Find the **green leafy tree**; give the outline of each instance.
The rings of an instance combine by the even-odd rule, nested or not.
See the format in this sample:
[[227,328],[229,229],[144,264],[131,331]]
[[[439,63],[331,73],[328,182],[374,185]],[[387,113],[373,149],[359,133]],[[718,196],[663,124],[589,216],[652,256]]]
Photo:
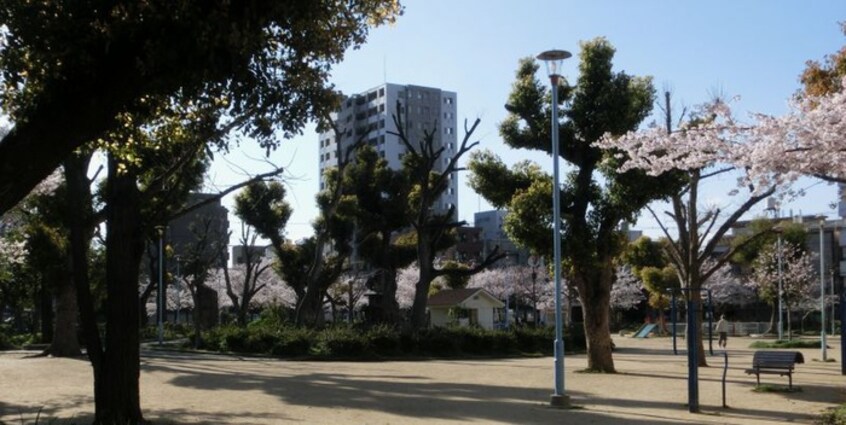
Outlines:
[[[258,280],[262,273],[270,269],[271,264],[262,264],[258,255],[251,248],[255,245],[256,236],[260,235],[270,240],[274,251],[278,254],[285,242],[284,237],[284,230],[292,212],[290,205],[285,201],[285,188],[280,182],[267,182],[259,181],[247,186],[235,199],[235,214],[243,221],[241,242],[244,247],[245,272],[243,278],[243,283],[240,287],[240,294],[236,294],[230,281],[229,272],[225,273],[227,292],[237,312],[238,323],[242,326],[246,326],[248,310],[252,299],[262,287],[258,284]],[[248,226],[254,228],[256,233],[251,238]]]
[[369,318],[372,322],[395,324],[400,322],[400,313],[396,295],[398,270],[411,264],[415,258],[414,244],[402,244],[402,239],[394,237],[407,227],[409,212],[407,198],[409,187],[406,174],[399,170],[392,170],[385,159],[380,157],[371,145],[362,145],[356,152],[355,160],[346,167],[343,178],[343,182],[347,195],[353,203],[352,216],[355,226],[353,261],[362,261],[369,270],[367,286],[376,293],[375,305],[369,306]]
[[[163,100],[177,97],[226,109],[230,128],[240,128],[270,150],[277,146],[276,129],[286,136],[297,134],[308,119],[332,107],[334,96],[325,83],[330,66],[339,60],[347,48],[363,43],[370,26],[392,20],[400,11],[396,2],[378,0],[352,3],[318,2],[292,5],[289,1],[234,6],[228,2],[121,2],[107,5],[50,1],[37,3],[6,2],[0,10],[6,30],[6,43],[0,55],[0,68],[6,88],[3,101],[15,128],[0,143],[0,211],[6,211],[63,160],[81,145],[101,138],[111,149],[105,195],[107,232],[106,251],[107,335],[104,345],[96,333],[96,321],[90,310],[82,315],[95,377],[95,423],[143,423],[138,394],[137,308],[138,256],[143,248],[141,240],[153,228],[141,215],[147,196],[141,194],[138,185],[140,172],[129,165],[133,158],[118,151],[131,146],[133,139],[106,134],[115,129],[149,124],[148,118]],[[126,305],[131,296],[134,306]]]
[[672,293],[669,291],[678,290],[680,286],[677,274],[667,258],[665,252],[667,240],[655,241],[646,236],[642,236],[628,245],[622,255],[623,262],[632,267],[632,273],[641,280],[648,293],[648,305],[658,311],[660,333],[666,330],[663,312],[670,306]]
[[[569,101],[562,110],[559,139],[561,156],[572,168],[561,189],[562,247],[565,274],[577,289],[584,311],[588,351],[588,369],[614,373],[610,332],[610,291],[614,278],[614,262],[624,247],[620,223],[634,221],[639,210],[649,201],[667,196],[676,187],[672,177],[653,178],[640,171],[619,173],[615,151],[599,149],[592,144],[606,133],[621,134],[633,129],[649,114],[655,93],[650,79],[612,71],[612,61],[615,51],[607,40],[600,38],[581,44],[578,84],[559,91],[557,102]],[[550,177],[534,166],[523,162],[510,170],[495,156],[485,153],[472,156],[470,164],[472,175],[470,184],[497,208],[508,208],[510,212],[504,227],[511,238],[548,258],[552,257],[551,231],[553,219],[550,203],[553,187]],[[504,141],[513,148],[540,150],[549,153],[551,109],[547,90],[536,77],[538,66],[532,59],[523,59],[518,67],[517,76],[506,106],[509,114],[499,128]]]
[[119,1],[106,4],[89,1],[69,3],[62,1],[23,2],[8,0],[0,5],[0,20],[4,25],[4,46],[0,53],[4,108],[16,125],[0,144],[0,213],[9,210],[79,146],[99,138],[122,123],[115,118],[124,113],[147,113],[149,98],[180,96],[189,98],[214,97],[227,105],[230,117],[269,150],[279,145],[273,131],[279,129],[286,137],[298,133],[308,118],[324,107],[332,91],[326,84],[331,66],[341,60],[348,48],[362,45],[371,26],[393,21],[402,11],[396,0],[231,3],[227,1]]

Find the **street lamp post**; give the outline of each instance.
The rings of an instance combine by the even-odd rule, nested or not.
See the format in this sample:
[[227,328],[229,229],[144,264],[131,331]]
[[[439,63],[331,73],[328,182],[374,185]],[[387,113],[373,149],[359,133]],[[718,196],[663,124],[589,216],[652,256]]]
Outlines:
[[158,287],[157,291],[158,299],[158,345],[163,345],[163,317],[165,306],[165,298],[163,292],[163,267],[164,263],[163,259],[164,255],[163,243],[163,239],[165,227],[163,226],[157,226],[156,228],[158,232],[159,239],[158,244]]
[[820,239],[820,290],[821,328],[821,357],[822,361],[827,361],[826,333],[825,330],[826,325],[825,312],[825,290],[824,247],[824,233],[825,219],[824,217],[820,219],[820,231],[819,235]]
[[553,235],[555,294],[555,336],[554,351],[555,355],[554,366],[554,392],[551,397],[550,404],[554,407],[569,407],[569,398],[564,392],[564,348],[562,324],[561,293],[561,270],[560,195],[558,113],[558,86],[560,77],[559,72],[563,60],[572,56],[569,52],[562,50],[549,50],[538,55],[537,59],[544,61],[551,84],[551,106],[552,110],[551,119],[551,135],[553,166],[553,222],[554,226]]
[[777,234],[777,255],[778,291],[778,340],[783,340],[783,308],[782,301],[783,297],[782,266],[782,259],[783,255],[782,248],[782,228],[776,228]]

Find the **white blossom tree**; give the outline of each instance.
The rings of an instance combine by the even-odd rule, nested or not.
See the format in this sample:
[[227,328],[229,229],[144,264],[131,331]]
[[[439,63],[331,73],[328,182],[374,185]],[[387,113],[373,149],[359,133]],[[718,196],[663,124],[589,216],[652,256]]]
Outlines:
[[[683,189],[670,197],[670,209],[660,216],[669,218],[669,222],[662,220],[652,206],[646,206],[669,242],[665,248],[669,259],[676,271],[686,296],[701,305],[703,284],[729,261],[734,252],[743,248],[740,244],[718,253],[716,248],[738,220],[754,206],[775,193],[779,183],[789,176],[776,173],[757,173],[745,163],[749,148],[756,140],[748,128],[734,118],[728,103],[719,99],[698,108],[680,128],[673,129],[670,95],[665,93],[664,111],[666,115],[665,128],[655,126],[647,130],[631,132],[619,137],[604,136],[597,144],[604,149],[618,149],[617,158],[625,160],[623,170],[641,169],[654,176],[676,172],[685,183]],[[734,176],[738,183],[728,194],[736,199],[724,205],[703,205],[700,196],[701,187],[708,180]],[[707,366],[701,334],[697,336],[700,366]],[[701,317],[697,315],[695,327],[701,328]],[[755,235],[746,242],[754,240]]]
[[615,275],[616,279],[611,289],[611,308],[614,310],[631,310],[641,304],[646,298],[643,292],[643,283],[635,276],[630,267],[617,267]]
[[366,284],[370,273],[349,271],[341,275],[337,281],[328,288],[326,295],[332,310],[333,320],[337,320],[337,306],[342,306],[346,308],[348,313],[347,318],[351,323],[354,318],[354,312],[362,308],[367,304],[367,300],[364,296],[368,289]]
[[416,263],[399,270],[397,276],[397,290],[396,295],[398,304],[400,309],[407,310],[412,307],[416,290],[416,285],[419,275]]
[[[751,278],[757,288],[760,297],[770,303],[773,307],[777,306],[779,293],[778,287],[781,280],[781,298],[787,313],[787,330],[789,336],[791,331],[791,313],[805,305],[810,305],[811,289],[818,278],[812,255],[789,243],[783,243],[780,253],[776,244],[766,248],[754,263]],[[782,265],[780,274],[778,268],[779,258]]]
[[703,284],[703,288],[711,290],[712,303],[720,308],[724,308],[728,306],[744,306],[753,303],[757,299],[756,290],[756,286],[750,282],[744,281],[733,273],[730,265],[726,264],[721,267]]

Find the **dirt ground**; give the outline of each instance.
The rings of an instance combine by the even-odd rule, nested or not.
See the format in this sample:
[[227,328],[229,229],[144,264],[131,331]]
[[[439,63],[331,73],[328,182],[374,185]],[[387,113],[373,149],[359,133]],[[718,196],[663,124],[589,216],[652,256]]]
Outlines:
[[[824,409],[846,401],[840,362],[839,339],[830,340],[828,354],[838,362],[820,362],[820,349],[802,349],[806,362],[798,367],[793,381],[802,391],[765,393],[753,392],[755,378],[743,372],[751,363],[750,338],[729,338],[729,366],[727,376],[727,408],[722,408],[722,355],[709,357],[710,368],[700,368],[700,414],[688,413],[687,370],[683,341],[679,341],[679,355],[673,355],[671,339],[614,337],[618,348],[613,357],[619,374],[591,374],[578,372],[587,366],[584,354],[565,357],[565,390],[576,408],[563,410],[547,407],[552,387],[552,358],[454,361],[450,360],[369,362],[299,362],[229,356],[172,353],[145,350],[142,359],[141,394],[145,418],[168,424],[275,424],[279,423],[340,424],[495,423],[522,424],[649,424],[708,423],[743,424],[810,423]],[[91,368],[85,359],[24,358],[25,352],[0,353],[0,424],[34,423],[40,408],[40,423],[89,423],[93,409]],[[762,383],[787,386],[787,378],[764,374]]]

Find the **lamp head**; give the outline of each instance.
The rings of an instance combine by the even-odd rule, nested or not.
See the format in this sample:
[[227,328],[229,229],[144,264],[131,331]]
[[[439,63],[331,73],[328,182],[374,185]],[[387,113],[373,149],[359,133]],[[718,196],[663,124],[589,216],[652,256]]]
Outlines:
[[550,50],[540,53],[536,58],[542,61],[546,64],[547,72],[548,76],[552,77],[560,75],[559,74],[563,60],[571,57],[572,56],[570,52],[563,50]]

